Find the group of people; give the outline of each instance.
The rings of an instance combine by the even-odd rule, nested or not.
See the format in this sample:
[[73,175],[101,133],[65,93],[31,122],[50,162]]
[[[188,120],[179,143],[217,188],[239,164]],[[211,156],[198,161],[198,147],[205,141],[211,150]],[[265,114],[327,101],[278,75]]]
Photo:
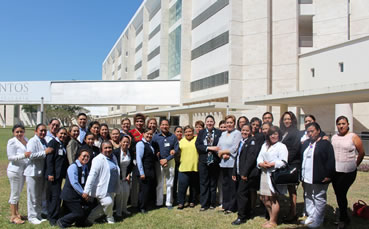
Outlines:
[[201,212],[216,208],[220,204],[220,209],[226,214],[237,212],[238,217],[231,225],[240,225],[253,217],[259,190],[260,198],[266,210],[267,221],[262,225],[263,229],[277,227],[280,195],[289,194],[290,210],[288,216],[284,217],[283,222],[297,222],[298,216],[296,209],[297,194],[296,189],[298,184],[276,185],[270,177],[275,171],[288,165],[300,171],[302,185],[304,190],[304,213],[307,217],[301,223],[311,228],[319,227],[323,223],[328,185],[332,182],[339,208],[338,228],[343,228],[351,222],[347,212],[347,192],[355,180],[358,167],[364,156],[364,150],[360,138],[349,130],[348,119],[344,116],[337,117],[336,123],[338,132],[330,140],[321,129],[313,115],[305,115],[305,130],[298,131],[296,115],[290,111],[282,114],[278,127],[273,124],[273,113],[265,112],[261,119],[255,117],[250,120],[244,116],[237,118],[229,114],[219,124],[219,129],[215,127],[215,118],[209,114],[204,121],[196,121],[194,128],[190,125],[175,127],[171,134],[169,119],[160,119],[159,126],[156,118],[147,119],[143,114],[137,113],[133,119],[133,130],[129,118],[124,118],[121,122],[121,129],[109,129],[108,125],[94,121],[88,122],[87,114],[81,113],[76,117],[77,125],[72,125],[68,129],[61,127],[58,119],[51,119],[48,125],[38,124],[35,130],[35,136],[28,140],[25,136],[25,127],[17,123],[12,130],[14,137],[8,141],[7,152],[9,163],[7,171],[11,188],[10,200],[11,222],[17,224],[24,223],[25,218],[19,214],[18,205],[20,196],[25,180],[27,184],[27,207],[29,223],[38,224],[47,219],[51,225],[56,225],[62,228],[73,226],[88,226],[98,221],[114,223],[116,218],[131,215],[127,207],[128,203],[143,214],[152,209],[164,206],[171,210],[176,203],[178,211],[188,207],[193,208],[199,203]]

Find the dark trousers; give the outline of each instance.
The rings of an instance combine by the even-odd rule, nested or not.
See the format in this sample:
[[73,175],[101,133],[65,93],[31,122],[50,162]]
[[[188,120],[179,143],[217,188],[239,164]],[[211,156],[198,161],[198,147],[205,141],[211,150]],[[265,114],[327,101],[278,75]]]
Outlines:
[[344,221],[348,220],[347,207],[348,203],[347,198],[347,193],[350,187],[356,179],[357,172],[356,170],[353,172],[348,173],[336,172],[332,180],[332,183],[336,196],[337,203],[339,207],[340,215],[340,221]]
[[81,225],[83,225],[87,217],[87,214],[85,209],[84,206],[82,206],[80,201],[63,201],[63,207],[68,213],[61,218],[59,219],[61,223],[64,227],[71,227],[73,223],[76,223],[76,226]]
[[62,178],[60,179],[54,180],[53,182],[47,181],[47,191],[46,195],[48,214],[48,220],[52,223],[56,223],[56,222],[59,218],[60,207],[61,201],[60,197],[61,191]]
[[234,212],[237,210],[236,195],[236,183],[232,180],[232,176],[233,168],[221,168],[223,176],[222,191],[223,195],[222,206],[224,210],[229,210]]
[[246,220],[250,215],[251,210],[250,191],[250,189],[252,189],[257,185],[256,183],[256,179],[250,179],[246,181],[242,180],[240,176],[237,176],[236,187],[237,185],[237,192],[236,196],[237,200],[238,216],[238,218],[242,220]]
[[178,182],[179,171],[178,171],[180,164],[180,162],[175,161],[175,173],[174,177],[173,186],[172,195],[174,200],[177,200],[178,196],[177,197],[178,190],[178,186],[179,180]]
[[190,188],[189,203],[195,203],[195,199],[196,195],[198,192],[197,188],[198,178],[198,172],[179,172],[178,177],[179,182],[178,189],[178,203],[182,205],[184,205],[186,197],[187,190],[188,186]]
[[219,166],[217,163],[213,163],[208,166],[206,163],[199,162],[199,167],[200,189],[200,201],[201,207],[206,208],[210,206],[215,207],[216,205],[216,194],[217,182],[219,171]]
[[150,203],[150,202],[154,202],[156,199],[156,178],[153,176],[146,176],[144,180],[143,180],[139,178],[139,197],[138,204],[140,209],[146,210]]

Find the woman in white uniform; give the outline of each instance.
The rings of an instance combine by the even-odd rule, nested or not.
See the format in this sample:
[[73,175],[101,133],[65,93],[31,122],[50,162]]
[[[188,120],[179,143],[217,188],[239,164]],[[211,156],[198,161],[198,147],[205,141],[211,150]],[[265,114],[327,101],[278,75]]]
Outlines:
[[11,190],[9,202],[11,211],[11,215],[10,222],[16,224],[23,224],[24,222],[18,211],[19,205],[20,194],[22,191],[25,179],[23,173],[26,167],[28,160],[27,158],[29,157],[31,153],[27,151],[26,147],[28,139],[24,137],[25,129],[23,125],[17,124],[12,127],[13,138],[9,139],[7,146],[7,154],[9,162],[7,170],[7,174],[9,179]]

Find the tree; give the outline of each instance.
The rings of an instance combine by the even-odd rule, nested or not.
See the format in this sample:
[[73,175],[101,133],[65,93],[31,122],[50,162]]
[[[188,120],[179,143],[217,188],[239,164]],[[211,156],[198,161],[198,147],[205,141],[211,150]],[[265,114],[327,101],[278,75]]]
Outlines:
[[45,107],[45,111],[47,119],[56,118],[57,118],[61,121],[63,126],[68,126],[72,124],[72,120],[75,119],[76,115],[81,112],[88,113],[90,112],[86,109],[80,106],[70,105],[46,105]]

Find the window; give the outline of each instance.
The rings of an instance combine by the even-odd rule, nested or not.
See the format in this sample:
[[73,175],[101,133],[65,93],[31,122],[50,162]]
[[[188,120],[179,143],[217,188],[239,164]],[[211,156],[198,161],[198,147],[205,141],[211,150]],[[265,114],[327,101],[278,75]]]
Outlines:
[[181,26],[178,26],[176,29],[169,34],[168,56],[168,77],[171,78],[175,77],[176,75],[180,74],[181,66]]
[[191,82],[190,91],[192,92],[206,89],[222,85],[227,84],[228,84],[228,72],[229,71],[220,73],[195,81]]
[[315,69],[313,68],[310,69],[312,77],[315,77]]
[[340,62],[339,65],[340,72],[344,72],[344,63],[342,62]]
[[182,0],[177,0],[177,1],[169,10],[169,26],[171,26],[180,19],[182,15],[181,16],[182,6]]

